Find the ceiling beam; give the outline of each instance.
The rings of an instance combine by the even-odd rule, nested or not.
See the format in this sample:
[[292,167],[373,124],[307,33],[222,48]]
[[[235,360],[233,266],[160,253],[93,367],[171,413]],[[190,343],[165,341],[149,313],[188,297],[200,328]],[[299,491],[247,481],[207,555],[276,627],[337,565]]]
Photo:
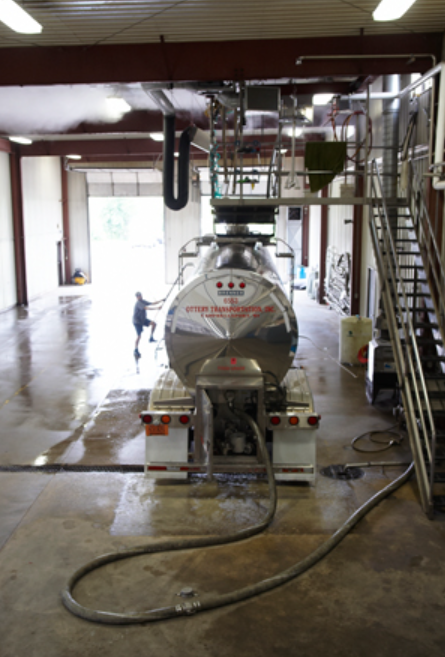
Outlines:
[[[323,37],[299,39],[282,39],[212,42],[159,43],[86,46],[0,48],[0,85],[44,85],[59,84],[199,81],[268,79],[339,75],[377,75],[399,73],[426,72],[432,65],[431,57],[423,55],[430,53],[440,60],[443,32],[419,34],[367,35],[348,37]],[[348,59],[331,59],[339,55],[346,55]],[[363,55],[378,55],[378,57],[363,59]],[[296,59],[303,57],[302,65],[296,65]],[[309,59],[321,55],[324,59]],[[402,60],[398,55],[407,55]]]
[[[131,139],[120,138],[116,139],[63,140],[51,141],[46,140],[36,141],[29,145],[20,145],[20,156],[58,156],[63,157],[71,154],[75,154],[83,156],[93,156],[99,158],[107,157],[123,156],[131,158],[133,156],[147,158],[156,158],[162,156],[163,150],[163,146],[162,142],[156,142],[149,138],[145,139]],[[198,155],[201,153],[207,157],[202,151],[191,147],[191,153]]]
[[0,152],[5,152],[9,154],[13,153],[12,145],[10,141],[6,139],[0,138]]

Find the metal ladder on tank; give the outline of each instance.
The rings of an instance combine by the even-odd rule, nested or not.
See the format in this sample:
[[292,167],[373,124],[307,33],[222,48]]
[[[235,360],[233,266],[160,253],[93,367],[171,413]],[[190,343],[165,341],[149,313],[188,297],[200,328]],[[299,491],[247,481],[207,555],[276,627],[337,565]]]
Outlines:
[[[171,286],[165,298],[162,306],[157,312],[154,317],[155,322],[160,313],[164,308],[166,303],[171,295],[175,287],[178,285],[178,288],[182,283],[182,278],[184,270],[193,263],[186,263],[180,267],[179,272],[177,277]],[[155,360],[157,360],[160,352],[164,349],[165,336],[163,335],[161,339],[158,342],[155,349],[154,356]]]
[[422,507],[431,519],[436,510],[444,510],[445,502],[445,274],[421,187],[421,183],[411,164],[410,181],[406,200],[385,199],[378,163],[374,160],[372,164],[371,185],[370,232],[380,280],[382,298],[394,355],[400,389],[414,462]]

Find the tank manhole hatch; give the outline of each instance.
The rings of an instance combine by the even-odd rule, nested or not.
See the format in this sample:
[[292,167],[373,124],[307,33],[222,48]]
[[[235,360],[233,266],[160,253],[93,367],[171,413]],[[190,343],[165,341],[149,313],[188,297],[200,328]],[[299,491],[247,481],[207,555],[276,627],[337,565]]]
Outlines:
[[341,464],[337,465],[331,465],[321,469],[320,472],[323,476],[339,480],[349,480],[356,479],[360,478],[364,476],[364,471],[357,467],[349,467],[345,468],[345,466]]

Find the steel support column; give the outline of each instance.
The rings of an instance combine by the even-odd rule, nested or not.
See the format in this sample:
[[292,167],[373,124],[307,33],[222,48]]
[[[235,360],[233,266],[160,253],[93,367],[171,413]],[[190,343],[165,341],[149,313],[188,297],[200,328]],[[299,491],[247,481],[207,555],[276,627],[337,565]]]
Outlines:
[[[361,276],[361,253],[362,243],[363,221],[363,206],[354,205],[352,231],[352,252],[351,275],[351,282],[350,286],[351,294],[351,315],[356,315],[360,314],[360,298]],[[364,189],[363,176],[357,176],[356,183],[356,196],[362,197]],[[363,165],[358,165],[357,171],[363,170]]]
[[[324,305],[325,289],[326,265],[326,255],[328,239],[328,218],[329,206],[325,205],[321,205],[321,220],[320,243],[319,275],[319,303]],[[322,189],[322,197],[327,198],[328,196],[328,185]]]
[[11,190],[13,221],[15,260],[16,283],[17,293],[17,305],[28,305],[27,283],[25,253],[25,240],[23,216],[22,181],[21,176],[21,160],[15,148],[10,157]]
[[68,284],[70,281],[71,272],[70,249],[70,235],[69,212],[68,174],[63,157],[61,160],[61,173],[62,211],[63,233],[63,251],[64,269],[63,274],[64,280],[64,284]]
[[302,231],[302,264],[304,267],[308,267],[309,257],[309,206],[303,206]]

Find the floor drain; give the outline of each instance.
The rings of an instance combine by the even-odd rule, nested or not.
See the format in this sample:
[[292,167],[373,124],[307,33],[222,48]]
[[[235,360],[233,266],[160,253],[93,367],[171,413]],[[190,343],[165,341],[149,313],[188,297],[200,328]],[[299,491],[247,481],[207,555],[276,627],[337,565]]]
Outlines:
[[98,473],[102,472],[109,473],[135,473],[144,472],[144,466],[139,464],[135,465],[119,464],[121,465],[89,465],[52,463],[37,466],[33,465],[0,465],[0,472],[16,472],[39,473],[55,474],[59,473],[72,472],[82,473],[93,472]]
[[339,480],[348,480],[361,478],[364,474],[363,470],[357,467],[347,467],[346,469],[344,465],[338,464],[340,465],[331,465],[324,468],[319,471],[323,476]]

